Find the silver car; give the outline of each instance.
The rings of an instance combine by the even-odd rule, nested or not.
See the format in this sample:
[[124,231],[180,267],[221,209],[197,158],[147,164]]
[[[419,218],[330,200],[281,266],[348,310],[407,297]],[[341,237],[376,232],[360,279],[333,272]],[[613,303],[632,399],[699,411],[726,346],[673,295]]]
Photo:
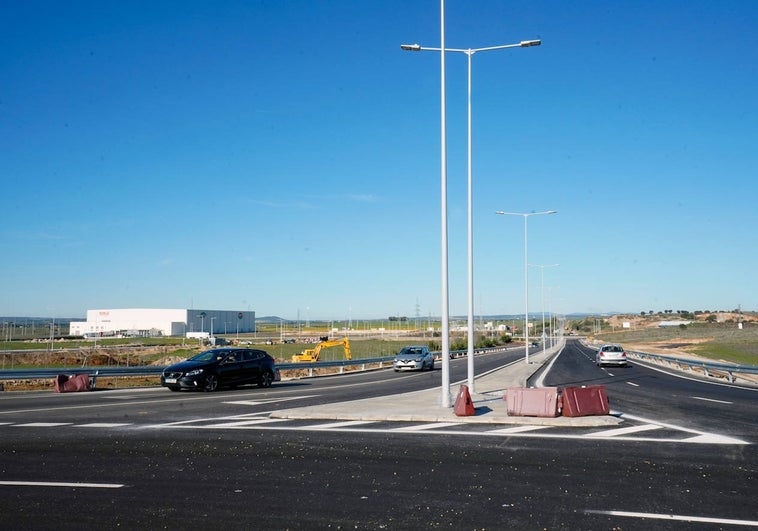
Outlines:
[[604,365],[610,365],[627,366],[627,356],[625,351],[621,345],[617,344],[606,344],[601,346],[596,355],[596,365],[600,367]]
[[396,355],[393,363],[393,367],[396,372],[402,370],[426,370],[424,369],[434,370],[434,356],[426,346],[406,346],[399,351]]

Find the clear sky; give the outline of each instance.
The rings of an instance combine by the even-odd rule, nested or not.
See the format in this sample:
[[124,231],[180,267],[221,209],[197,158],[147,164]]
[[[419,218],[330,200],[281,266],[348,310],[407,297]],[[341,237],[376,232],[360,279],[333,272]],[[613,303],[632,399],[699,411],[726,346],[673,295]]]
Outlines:
[[[440,54],[401,51],[400,43],[440,46],[439,1],[386,0],[149,2],[11,1],[0,7],[0,315],[83,317],[87,309],[127,307],[241,309],[288,318],[332,319],[441,315],[440,139]],[[474,49],[540,38],[543,46],[482,52],[473,56],[474,289],[476,314],[520,313],[524,306],[524,225],[522,217],[494,215],[497,210],[516,212],[558,210],[557,215],[529,217],[529,263],[560,266],[529,271],[530,310],[541,310],[543,284],[547,309],[562,312],[758,309],[758,211],[758,2],[728,0],[542,1],[524,2],[447,0],[446,46]],[[466,55],[447,53],[450,313],[464,316],[467,310],[466,209]]]

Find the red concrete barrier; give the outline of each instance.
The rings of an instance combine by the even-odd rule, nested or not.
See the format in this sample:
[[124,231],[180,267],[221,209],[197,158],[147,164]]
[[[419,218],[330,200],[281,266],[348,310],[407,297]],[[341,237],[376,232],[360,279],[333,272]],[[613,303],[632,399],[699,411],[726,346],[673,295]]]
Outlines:
[[87,374],[79,374],[71,376],[60,374],[55,377],[54,384],[55,391],[59,393],[68,392],[89,391],[91,388],[89,377]]
[[562,412],[563,416],[570,417],[600,415],[609,415],[610,409],[605,386],[588,386],[584,387],[567,387],[562,389]]
[[461,385],[454,406],[454,413],[458,416],[471,416],[475,415],[475,411],[468,387],[467,385]]
[[512,416],[558,417],[558,389],[555,387],[545,387],[543,388],[507,388],[505,394],[504,399],[507,403],[507,415]]

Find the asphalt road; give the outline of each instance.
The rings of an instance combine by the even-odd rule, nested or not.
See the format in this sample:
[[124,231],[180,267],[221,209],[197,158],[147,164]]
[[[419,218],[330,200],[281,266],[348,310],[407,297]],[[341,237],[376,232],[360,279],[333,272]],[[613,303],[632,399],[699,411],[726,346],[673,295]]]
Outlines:
[[[371,397],[438,386],[441,371],[397,374],[389,371],[287,382],[268,389],[244,388],[213,393],[174,393],[161,389],[66,394],[38,393],[0,393],[0,529],[77,529],[99,527],[189,529],[223,526],[232,529],[740,529],[758,527],[755,480],[758,470],[757,391],[682,379],[637,364],[625,369],[595,368],[586,349],[571,341],[544,378],[547,385],[606,384],[613,411],[629,419],[624,437],[584,438],[592,430],[573,428],[506,434],[492,433],[493,426],[471,426],[451,434],[439,433],[440,426],[408,427],[407,423],[335,424],[268,419],[268,413],[281,408]],[[493,368],[522,355],[516,352],[477,358],[477,372]],[[451,379],[465,379],[465,360],[451,361]],[[714,437],[705,443],[702,432]],[[671,433],[685,433],[678,441]]]

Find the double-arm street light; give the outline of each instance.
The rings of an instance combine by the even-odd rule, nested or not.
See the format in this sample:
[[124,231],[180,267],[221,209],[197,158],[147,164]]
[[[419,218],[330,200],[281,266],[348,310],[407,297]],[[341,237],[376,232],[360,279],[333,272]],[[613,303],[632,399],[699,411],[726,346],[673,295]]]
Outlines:
[[409,45],[405,44],[401,45],[401,50],[414,51],[457,52],[466,54],[468,66],[467,86],[468,90],[468,190],[468,246],[467,250],[468,260],[468,347],[467,351],[468,369],[468,385],[471,391],[474,392],[474,307],[473,284],[473,197],[472,164],[472,57],[475,53],[510,48],[540,46],[541,40],[525,40],[518,43],[478,48],[457,48],[435,47],[427,47],[416,44]]
[[554,214],[558,211],[550,210],[549,211],[522,213],[498,211],[495,213],[498,215],[505,215],[522,216],[524,220],[524,269],[525,303],[524,325],[525,349],[525,362],[529,365],[529,336],[528,305],[528,224],[528,217],[533,216]]

